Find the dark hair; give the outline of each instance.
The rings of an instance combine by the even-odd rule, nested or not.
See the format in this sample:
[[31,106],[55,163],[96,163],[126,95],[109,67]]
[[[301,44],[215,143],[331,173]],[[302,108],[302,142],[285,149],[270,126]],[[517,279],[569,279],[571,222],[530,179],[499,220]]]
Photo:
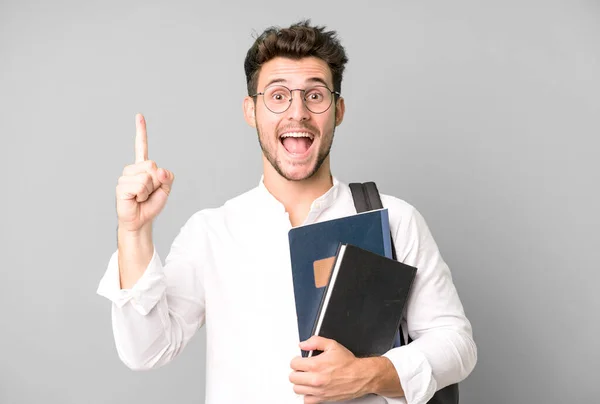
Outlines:
[[278,57],[285,57],[295,59],[313,56],[321,59],[327,63],[332,73],[334,91],[341,92],[342,77],[345,65],[348,61],[345,51],[339,40],[335,31],[325,31],[325,27],[311,26],[309,20],[303,20],[287,28],[273,27],[267,28],[255,41],[248,51],[244,63],[247,85],[248,95],[256,94],[259,74],[262,65],[272,59]]

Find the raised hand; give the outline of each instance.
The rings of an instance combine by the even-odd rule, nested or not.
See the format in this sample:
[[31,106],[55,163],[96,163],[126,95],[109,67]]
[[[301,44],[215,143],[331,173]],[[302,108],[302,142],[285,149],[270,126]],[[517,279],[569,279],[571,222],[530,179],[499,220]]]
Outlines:
[[174,174],[163,168],[159,168],[155,162],[148,159],[148,147],[146,125],[143,115],[136,114],[135,163],[125,167],[116,187],[116,203],[119,227],[121,230],[134,231],[140,231],[145,227],[149,227],[156,216],[161,212],[165,205],[174,179]]

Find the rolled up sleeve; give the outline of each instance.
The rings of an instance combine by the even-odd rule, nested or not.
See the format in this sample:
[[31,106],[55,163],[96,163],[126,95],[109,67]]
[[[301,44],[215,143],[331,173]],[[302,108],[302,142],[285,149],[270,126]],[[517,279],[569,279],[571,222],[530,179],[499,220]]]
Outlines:
[[114,339],[119,357],[129,368],[136,370],[146,370],[164,365],[179,355],[200,326],[204,325],[205,317],[204,287],[201,254],[207,249],[203,244],[204,236],[199,214],[193,216],[181,229],[173,243],[164,265],[155,249],[152,257],[144,273],[131,289],[120,289],[120,279],[118,264],[118,251],[112,254],[105,272],[97,288],[97,293],[112,302],[111,316]]
[[115,251],[110,258],[106,271],[98,286],[97,293],[113,302],[118,308],[122,308],[125,304],[130,303],[134,307],[136,311],[142,315],[147,315],[161,299],[165,292],[166,288],[166,283],[161,262],[155,248],[153,255],[146,269],[141,277],[131,289],[120,289],[120,278],[118,262],[118,251]]
[[392,349],[384,355],[392,362],[398,374],[405,395],[403,399],[385,398],[390,403],[424,404],[428,402],[436,391],[449,385],[464,380],[472,371],[477,361],[477,349],[473,338],[471,325],[465,314],[448,266],[443,260],[438,248],[424,219],[418,211],[411,207],[410,214],[403,216],[395,236],[398,259],[407,264],[417,267],[417,273],[407,302],[405,329],[413,340],[410,344]]

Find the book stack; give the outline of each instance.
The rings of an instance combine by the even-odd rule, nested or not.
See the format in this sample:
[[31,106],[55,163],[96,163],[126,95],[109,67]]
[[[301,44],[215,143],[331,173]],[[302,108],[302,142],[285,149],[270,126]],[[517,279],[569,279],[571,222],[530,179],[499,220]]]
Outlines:
[[[314,334],[337,341],[358,357],[379,356],[391,349],[397,336],[402,315],[417,269],[392,259],[392,247],[387,209],[380,209],[294,228],[289,231],[289,239],[295,302],[300,341],[306,340]],[[319,351],[300,351],[306,357],[318,355]]]

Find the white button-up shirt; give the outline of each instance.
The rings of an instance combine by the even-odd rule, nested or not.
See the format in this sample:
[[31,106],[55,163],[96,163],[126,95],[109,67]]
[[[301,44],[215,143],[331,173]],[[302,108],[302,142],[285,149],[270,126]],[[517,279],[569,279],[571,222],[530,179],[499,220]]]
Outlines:
[[[303,402],[303,397],[295,394],[289,378],[291,360],[300,354],[288,238],[291,225],[284,206],[271,195],[261,181],[257,187],[227,202],[219,208],[199,211],[186,222],[175,239],[163,265],[156,251],[143,275],[131,289],[120,290],[117,250],[112,256],[97,292],[112,301],[112,323],[118,356],[131,369],[147,369],[161,366],[180,354],[198,328],[207,324],[206,403],[268,403],[281,404]],[[384,355],[394,364],[406,396],[394,399],[371,395],[352,402],[425,404],[437,389],[464,379],[476,364],[476,349],[470,324],[465,315],[450,273],[422,216],[409,204],[395,197],[382,195],[383,206],[389,209],[390,224],[398,260],[418,268],[407,305],[405,328],[414,340],[408,345],[392,349]],[[305,224],[356,214],[349,186],[333,178],[333,188],[313,202]]]

